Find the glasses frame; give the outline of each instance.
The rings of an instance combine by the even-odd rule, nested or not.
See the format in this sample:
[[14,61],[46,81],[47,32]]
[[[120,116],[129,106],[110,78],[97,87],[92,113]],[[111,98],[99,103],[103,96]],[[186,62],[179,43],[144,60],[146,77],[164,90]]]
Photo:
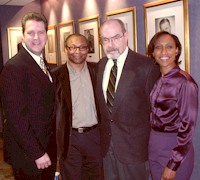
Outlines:
[[[110,42],[115,43],[119,42],[120,41],[123,36],[124,38],[124,32],[123,35],[120,35],[118,34],[114,36],[109,38],[103,37],[101,37],[101,43],[104,45],[106,45],[110,43]],[[106,40],[108,41],[105,41]]]
[[73,53],[77,51],[78,48],[80,52],[83,52],[88,50],[88,46],[67,46],[67,49],[72,52],[73,52]]

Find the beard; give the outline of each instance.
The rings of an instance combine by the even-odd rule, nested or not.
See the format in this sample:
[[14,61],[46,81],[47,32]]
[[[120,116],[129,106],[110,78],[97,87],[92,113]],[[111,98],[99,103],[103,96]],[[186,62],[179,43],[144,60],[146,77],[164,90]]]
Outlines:
[[107,58],[112,59],[116,59],[120,56],[120,52],[118,48],[108,48],[106,51]]

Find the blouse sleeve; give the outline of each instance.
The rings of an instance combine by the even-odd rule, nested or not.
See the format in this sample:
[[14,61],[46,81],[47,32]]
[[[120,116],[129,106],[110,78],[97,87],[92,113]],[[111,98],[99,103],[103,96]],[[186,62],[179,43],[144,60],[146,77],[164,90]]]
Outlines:
[[177,137],[177,141],[178,145],[173,149],[173,153],[172,156],[167,165],[167,167],[175,171],[177,170],[181,163],[184,158],[191,147],[192,143],[192,140],[196,124],[198,109],[198,88],[195,82],[191,80],[192,81],[186,81],[188,82],[182,84],[180,90],[178,99],[177,104],[177,108],[179,112],[180,124],[180,128],[179,126]]

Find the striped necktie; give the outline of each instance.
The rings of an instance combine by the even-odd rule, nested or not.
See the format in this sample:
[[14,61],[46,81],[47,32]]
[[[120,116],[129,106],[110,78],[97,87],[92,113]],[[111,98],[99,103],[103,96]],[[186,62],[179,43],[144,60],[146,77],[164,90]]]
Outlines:
[[47,68],[42,57],[40,57],[40,63],[41,69],[42,69],[44,73],[48,75],[47,72],[48,74],[47,69]]
[[46,64],[45,66],[44,60],[41,56],[40,58],[40,66],[43,71],[48,77],[51,82],[53,82],[52,78],[48,70]]
[[109,81],[107,91],[107,104],[109,112],[112,113],[112,110],[114,102],[115,88],[116,81],[117,75],[117,59],[115,59],[113,60],[114,64],[113,67],[111,69]]

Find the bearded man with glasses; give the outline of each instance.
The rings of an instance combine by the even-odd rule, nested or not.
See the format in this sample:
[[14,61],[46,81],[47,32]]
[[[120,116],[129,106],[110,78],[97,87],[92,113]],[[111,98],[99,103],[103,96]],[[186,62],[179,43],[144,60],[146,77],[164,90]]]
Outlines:
[[[104,171],[105,180],[146,180],[149,176],[147,158],[148,152],[148,143],[150,127],[149,123],[150,107],[149,94],[155,82],[160,75],[158,66],[155,65],[152,60],[147,57],[132,51],[128,46],[128,34],[122,21],[117,19],[110,19],[103,23],[100,29],[100,36],[103,49],[106,56],[100,60],[98,65],[97,86],[96,90],[99,106],[101,118],[100,130],[101,144],[101,149],[103,157]],[[112,85],[114,85],[114,92],[111,93]],[[115,75],[110,75],[112,71]],[[115,70],[112,69],[116,66]]]
[[67,63],[53,70],[53,76],[56,86],[56,111],[57,133],[58,155],[62,180],[69,180],[93,179],[97,180],[102,179],[102,157],[100,151],[100,139],[98,123],[99,120],[98,111],[94,90],[96,82],[96,64],[86,62],[87,55],[89,50],[88,42],[85,36],[78,34],[73,34],[68,36],[64,43],[65,48],[68,58]]

